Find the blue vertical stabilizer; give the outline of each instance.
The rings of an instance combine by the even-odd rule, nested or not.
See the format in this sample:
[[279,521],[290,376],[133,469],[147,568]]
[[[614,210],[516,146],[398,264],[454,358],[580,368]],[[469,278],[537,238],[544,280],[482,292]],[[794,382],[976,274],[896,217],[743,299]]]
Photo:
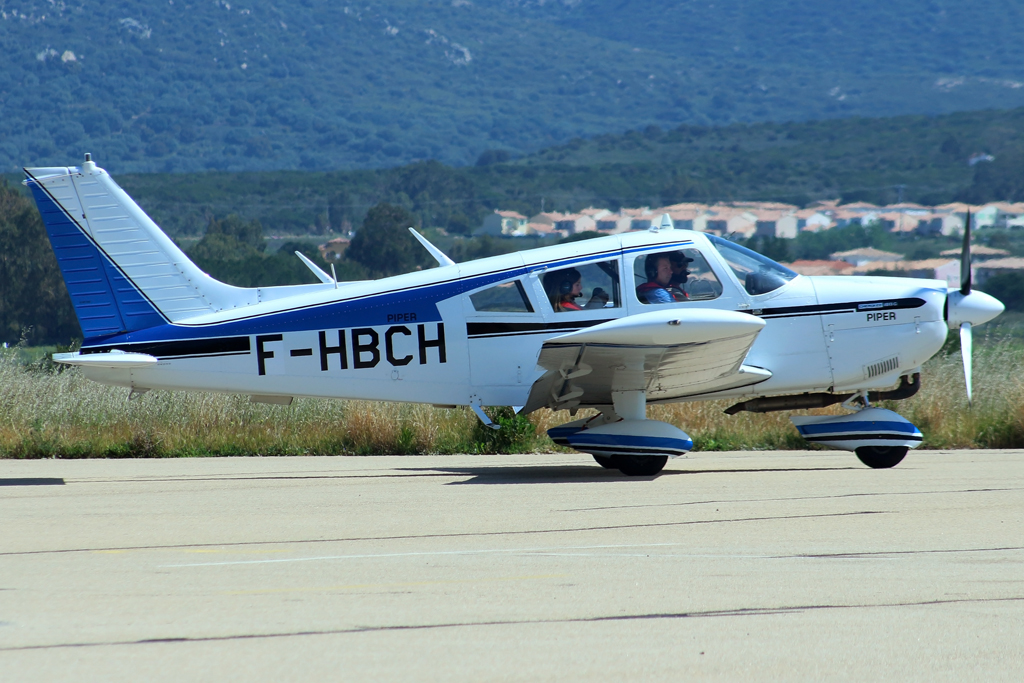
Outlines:
[[[75,218],[71,216],[56,202],[47,189],[43,187],[30,174],[28,182],[41,215],[76,314],[86,340],[147,328],[167,322],[155,307],[125,276],[113,262],[84,231]],[[74,192],[74,187],[68,187],[69,192]]]

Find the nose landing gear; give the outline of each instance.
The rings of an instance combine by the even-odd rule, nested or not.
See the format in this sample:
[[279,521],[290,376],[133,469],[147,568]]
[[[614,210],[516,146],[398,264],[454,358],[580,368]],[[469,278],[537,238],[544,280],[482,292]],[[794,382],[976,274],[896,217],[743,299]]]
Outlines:
[[922,441],[922,434],[912,423],[893,411],[871,407],[867,400],[866,392],[861,392],[843,403],[843,406],[857,411],[850,414],[835,416],[791,416],[791,420],[805,440],[842,450],[853,451],[864,464],[875,469],[892,468],[904,459],[909,449],[917,447]]

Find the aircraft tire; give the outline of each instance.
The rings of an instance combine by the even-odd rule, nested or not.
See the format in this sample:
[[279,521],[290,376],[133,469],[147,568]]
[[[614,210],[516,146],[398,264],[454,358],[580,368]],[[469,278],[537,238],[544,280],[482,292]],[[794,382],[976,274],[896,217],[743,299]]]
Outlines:
[[668,460],[668,456],[647,456],[616,455],[611,456],[612,466],[627,476],[654,476],[661,472]]
[[594,460],[602,467],[606,469],[619,469],[613,462],[613,458],[609,456],[605,456],[593,455]]
[[875,469],[879,469],[892,468],[903,460],[908,451],[908,447],[902,446],[862,446],[855,451],[858,458],[866,465]]

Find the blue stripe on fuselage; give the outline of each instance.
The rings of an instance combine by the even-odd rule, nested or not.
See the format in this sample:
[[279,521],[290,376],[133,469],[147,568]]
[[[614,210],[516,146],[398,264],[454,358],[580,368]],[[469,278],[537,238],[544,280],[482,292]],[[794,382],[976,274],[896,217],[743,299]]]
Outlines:
[[[589,261],[616,258],[623,253],[620,247],[603,252],[571,257],[538,264],[521,266],[475,276],[365,296],[354,299],[302,306],[288,310],[204,325],[165,324],[125,334],[90,340],[84,347],[114,344],[191,339],[346,328],[391,325],[388,315],[410,313],[415,315],[415,322],[436,322],[442,319],[437,307],[439,302],[479,288],[516,278],[535,271],[564,268]],[[629,252],[656,250],[693,242],[689,240],[676,244],[661,244],[629,249]]]

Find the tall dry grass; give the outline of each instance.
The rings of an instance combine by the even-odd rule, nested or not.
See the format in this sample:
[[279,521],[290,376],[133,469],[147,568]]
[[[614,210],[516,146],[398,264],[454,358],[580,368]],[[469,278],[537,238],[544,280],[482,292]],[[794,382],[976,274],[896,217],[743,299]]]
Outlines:
[[[492,452],[554,450],[545,429],[569,420],[569,415],[542,410],[526,418],[501,413],[502,433],[482,429],[469,410],[445,410],[423,405],[298,399],[290,407],[253,404],[244,396],[182,392],[151,392],[127,402],[127,390],[91,383],[73,369],[57,372],[23,364],[12,352],[0,352],[0,457],[150,457],[173,456]],[[1024,348],[1013,339],[982,344],[975,352],[974,404],[967,405],[961,363],[955,347],[935,357],[924,367],[921,392],[910,400],[882,405],[898,411],[923,430],[925,448],[1024,447]],[[648,416],[674,424],[691,434],[698,450],[808,448],[784,413],[724,415],[728,401],[652,406]],[[835,406],[820,412],[844,412]]]

